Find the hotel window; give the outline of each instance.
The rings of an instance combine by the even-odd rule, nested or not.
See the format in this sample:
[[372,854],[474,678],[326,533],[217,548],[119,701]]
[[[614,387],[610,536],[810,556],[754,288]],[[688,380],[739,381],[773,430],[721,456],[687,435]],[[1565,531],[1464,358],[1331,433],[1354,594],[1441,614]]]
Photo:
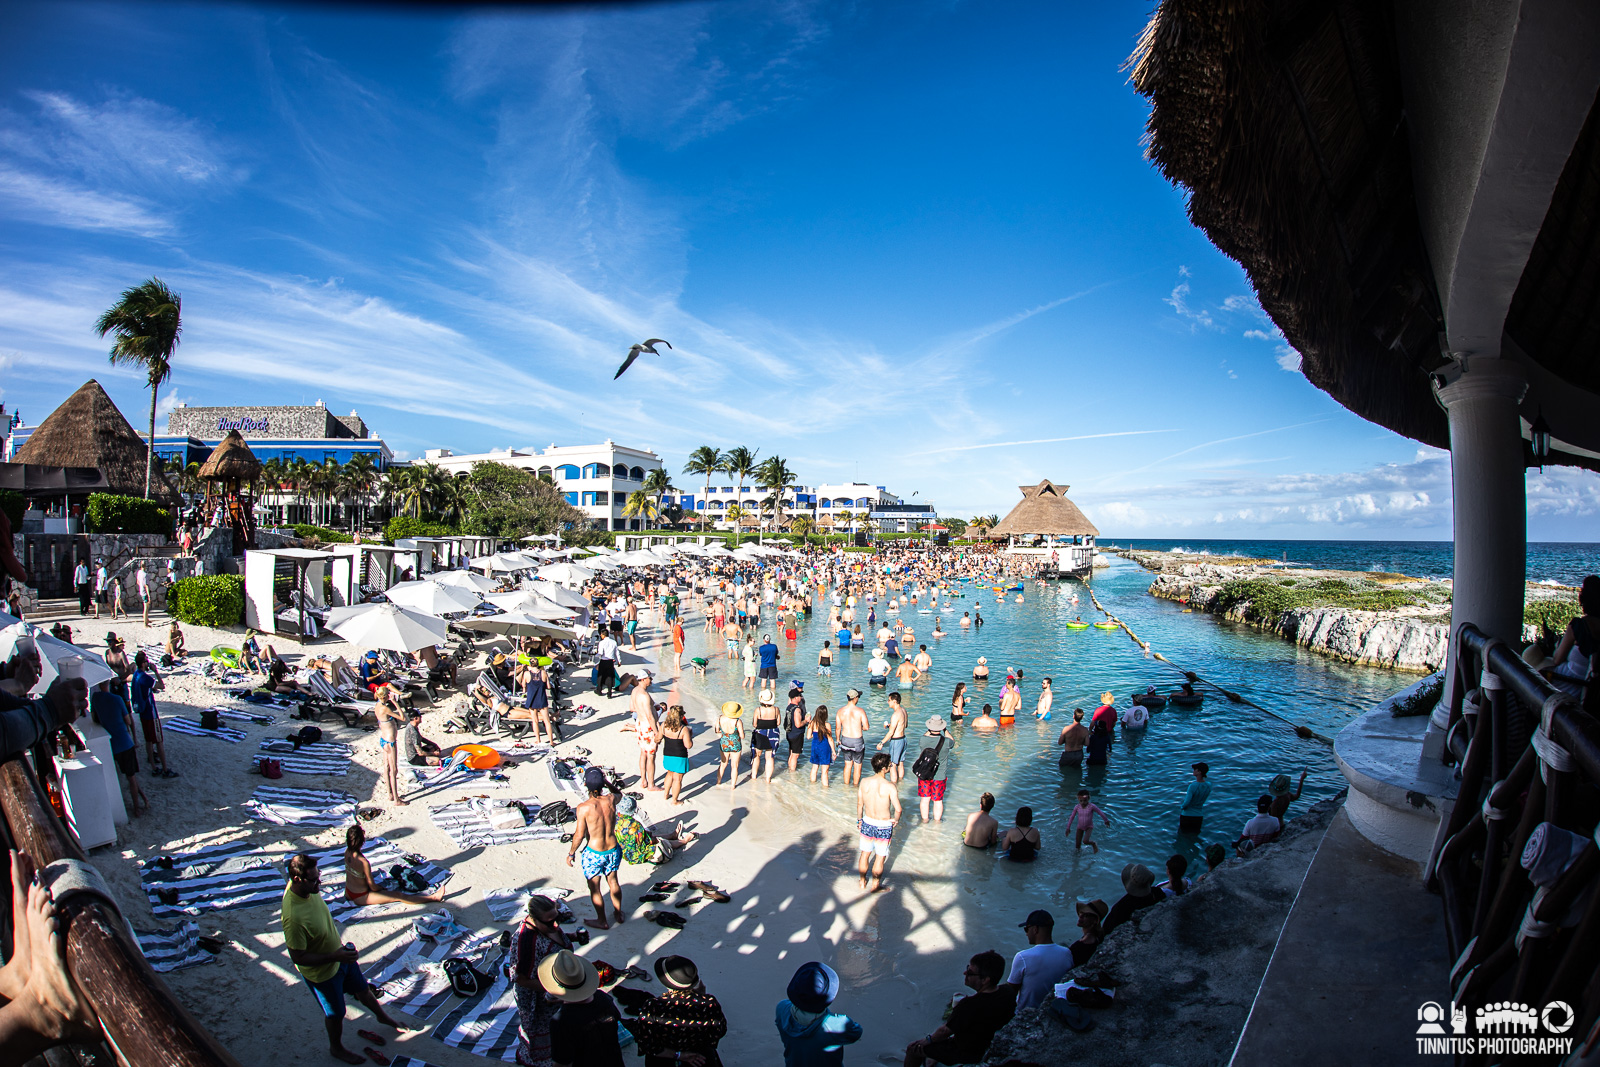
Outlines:
[[566,501],[569,505],[576,506],[579,504],[579,494],[576,492],[569,492],[565,494],[564,493]]
[[642,467],[632,467],[628,475],[631,480],[638,481],[642,481],[645,477],[645,472]]
[[577,466],[570,464],[565,464],[555,467],[555,473],[557,478],[569,480],[576,480],[580,478],[580,473]]

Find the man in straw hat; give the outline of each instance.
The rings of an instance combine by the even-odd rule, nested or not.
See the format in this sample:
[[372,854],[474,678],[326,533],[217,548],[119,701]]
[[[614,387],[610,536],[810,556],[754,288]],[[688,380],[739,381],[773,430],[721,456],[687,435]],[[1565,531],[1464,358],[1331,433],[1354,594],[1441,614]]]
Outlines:
[[653,966],[665,991],[639,1008],[638,1018],[629,1022],[629,1029],[634,1033],[646,1067],[673,1067],[684,1063],[692,1067],[721,1067],[717,1046],[728,1030],[726,1019],[718,1000],[707,992],[695,964],[685,956],[671,955],[658,958]]
[[1129,863],[1123,869],[1121,878],[1125,893],[1111,908],[1102,925],[1103,932],[1108,933],[1116,927],[1129,920],[1135,912],[1152,906],[1166,899],[1166,892],[1155,887],[1155,877],[1152,871],[1143,864]]
[[882,887],[882,880],[894,829],[902,812],[897,790],[887,773],[891,765],[889,754],[880,752],[873,755],[871,765],[874,775],[859,784],[858,791],[858,831],[860,836],[859,873],[862,887],[867,888],[870,863],[872,879],[871,892],[878,892]]
[[562,1003],[551,1023],[551,1060],[562,1067],[624,1067],[618,1036],[619,1010],[610,996],[599,989],[599,973],[594,964],[568,950],[560,950],[545,957],[536,970],[540,984],[547,995]]

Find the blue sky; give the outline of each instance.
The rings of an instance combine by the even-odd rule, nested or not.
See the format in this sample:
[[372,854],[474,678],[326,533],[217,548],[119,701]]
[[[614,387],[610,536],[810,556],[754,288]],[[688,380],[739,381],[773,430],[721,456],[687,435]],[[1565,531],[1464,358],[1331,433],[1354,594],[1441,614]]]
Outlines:
[[[1064,481],[1106,536],[1448,538],[1449,458],[1354,417],[1305,381],[1238,270],[1186,222],[1182,198],[1141,157],[1144,108],[1122,71],[1149,4],[723,2],[595,12],[314,11],[306,7],[7,5],[0,88],[0,399],[33,423],[88,377],[98,377],[136,424],[149,403],[134,375],[110,368],[90,324],[123,288],[156,273],[184,294],[186,332],[163,404],[311,403],[356,410],[402,455],[614,439],[657,449],[673,467],[702,442],[783,455],[806,483],[859,479],[931,499],[946,513],[1006,512],[1023,482]],[[1529,474],[1531,538],[1589,540],[1600,503],[1600,479],[1575,471]],[[629,343],[665,336],[676,348],[611,380]]]

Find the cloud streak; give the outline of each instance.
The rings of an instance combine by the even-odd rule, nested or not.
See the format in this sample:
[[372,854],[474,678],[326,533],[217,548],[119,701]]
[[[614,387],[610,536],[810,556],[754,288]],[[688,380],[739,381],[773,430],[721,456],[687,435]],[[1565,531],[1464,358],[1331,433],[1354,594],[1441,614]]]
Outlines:
[[907,455],[916,457],[995,448],[1055,443],[1178,432],[1173,429],[1145,429],[1147,430],[1121,431],[1060,437],[954,446],[910,453]]

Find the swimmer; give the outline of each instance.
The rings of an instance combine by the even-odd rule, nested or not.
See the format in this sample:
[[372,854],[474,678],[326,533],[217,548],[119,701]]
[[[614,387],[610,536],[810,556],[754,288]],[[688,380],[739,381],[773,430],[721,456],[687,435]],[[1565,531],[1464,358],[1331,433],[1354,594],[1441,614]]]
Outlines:
[[1062,770],[1081,767],[1083,760],[1084,750],[1089,738],[1089,730],[1083,725],[1084,712],[1083,708],[1075,708],[1073,715],[1073,721],[1064,727],[1056,743],[1064,748],[1059,760],[1059,765]]
[[963,629],[969,629],[972,625],[972,621],[970,617],[970,613],[964,611],[961,619],[958,625]]
[[1034,714],[1038,720],[1049,721],[1053,699],[1053,693],[1051,679],[1047,676],[1041,683],[1042,686]]
[[998,820],[993,817],[991,813],[995,803],[995,798],[992,793],[986,792],[980,796],[980,810],[970,815],[962,835],[964,845],[975,848],[984,849],[994,845],[998,839]]
[[982,707],[979,717],[973,721],[972,728],[981,731],[991,731],[997,729],[999,724],[992,714],[992,705],[986,703]]

